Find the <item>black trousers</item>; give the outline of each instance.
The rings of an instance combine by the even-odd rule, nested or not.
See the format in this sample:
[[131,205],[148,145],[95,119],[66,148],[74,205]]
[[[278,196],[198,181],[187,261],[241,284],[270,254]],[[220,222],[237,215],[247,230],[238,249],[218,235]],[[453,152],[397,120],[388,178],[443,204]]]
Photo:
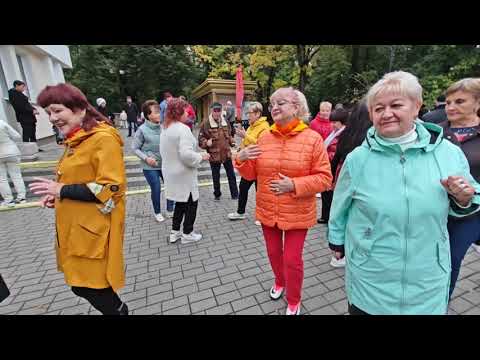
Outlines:
[[184,220],[183,225],[183,234],[190,234],[193,230],[194,222],[195,222],[198,204],[198,200],[194,202],[191,193],[187,202],[175,202],[174,214],[172,221],[172,230],[179,231],[182,220]]
[[331,206],[333,198],[333,191],[326,191],[321,193],[322,204],[321,215],[321,219],[328,221],[329,219]]
[[255,187],[257,190],[257,183],[255,180],[251,181],[247,180],[242,177],[240,181],[239,190],[239,195],[238,208],[237,213],[239,214],[243,214],[245,213],[246,205],[248,200],[248,196],[249,190],[252,184],[255,183]]
[[36,135],[36,125],[34,122],[33,124],[21,122],[22,132],[22,136],[23,142],[37,142]]
[[134,128],[134,132],[136,132],[138,128],[138,126],[137,121],[127,121],[128,123],[128,136],[131,136],[132,134],[132,125]]
[[96,289],[81,287],[72,287],[72,292],[76,295],[85,299],[96,309],[104,315],[128,315],[128,309],[126,305],[120,300],[119,296],[115,293],[111,287],[103,289]]
[[354,305],[349,303],[348,306],[348,311],[350,315],[371,315],[367,313],[360,309]]
[[[227,159],[223,164],[225,170],[227,175],[231,197],[234,198],[238,198],[238,190],[233,165],[231,159]],[[212,173],[213,182],[214,190],[214,196],[219,198],[222,194],[220,188],[220,170],[222,163],[214,163],[210,162]]]

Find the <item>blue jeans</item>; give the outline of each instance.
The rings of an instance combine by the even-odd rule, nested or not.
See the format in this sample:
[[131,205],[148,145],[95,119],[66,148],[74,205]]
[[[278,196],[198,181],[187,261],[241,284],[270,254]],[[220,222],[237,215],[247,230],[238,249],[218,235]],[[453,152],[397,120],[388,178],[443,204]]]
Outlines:
[[452,295],[459,275],[461,264],[467,251],[472,244],[480,240],[480,214],[476,214],[466,218],[448,219],[448,230],[450,239],[451,257],[451,265],[452,269],[451,273],[450,296]]
[[[155,170],[150,170],[144,169],[143,172],[146,179],[151,189],[151,198],[154,209],[154,214],[159,214],[161,211],[160,199],[161,197],[161,185],[160,178],[163,182],[163,175],[161,169]],[[174,206],[175,202],[167,199],[166,201],[167,207],[167,211],[171,212],[174,210]]]

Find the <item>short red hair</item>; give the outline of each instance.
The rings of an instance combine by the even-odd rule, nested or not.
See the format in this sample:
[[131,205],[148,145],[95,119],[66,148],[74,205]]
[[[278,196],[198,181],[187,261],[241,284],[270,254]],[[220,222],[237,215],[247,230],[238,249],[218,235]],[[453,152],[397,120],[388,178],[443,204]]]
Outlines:
[[82,91],[73,85],[66,83],[62,83],[52,86],[46,86],[40,93],[37,98],[37,102],[43,109],[53,104],[61,104],[73,111],[86,110],[86,113],[82,123],[82,127],[85,131],[89,131],[98,124],[98,122],[103,121],[111,124],[110,120],[97,111],[88,101]]
[[179,98],[171,98],[167,103],[166,116],[165,125],[167,126],[171,123],[176,121],[180,121],[181,118],[185,112],[185,110],[187,106],[187,102]]

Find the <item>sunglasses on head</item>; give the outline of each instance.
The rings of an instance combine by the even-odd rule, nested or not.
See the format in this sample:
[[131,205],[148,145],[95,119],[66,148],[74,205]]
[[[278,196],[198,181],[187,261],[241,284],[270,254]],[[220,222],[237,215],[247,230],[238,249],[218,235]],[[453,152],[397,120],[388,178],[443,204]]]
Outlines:
[[213,112],[219,112],[222,110],[220,109],[216,108],[218,109],[213,109]]

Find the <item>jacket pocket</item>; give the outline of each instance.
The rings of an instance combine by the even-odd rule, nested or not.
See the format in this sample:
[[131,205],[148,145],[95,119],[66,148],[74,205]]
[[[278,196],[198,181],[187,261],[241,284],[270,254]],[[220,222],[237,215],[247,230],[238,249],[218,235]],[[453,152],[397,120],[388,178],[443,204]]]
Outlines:
[[449,250],[448,246],[442,245],[444,244],[437,243],[437,256],[438,262],[442,270],[446,273],[450,273],[451,269],[451,262],[449,258]]
[[110,230],[110,224],[109,217],[104,215],[102,218],[95,218],[95,221],[82,223],[80,222],[73,224],[69,234],[67,254],[70,256],[75,256],[93,259],[102,259],[105,257],[107,244]]
[[374,244],[374,240],[372,236],[372,232],[373,232],[371,227],[367,227],[363,232],[363,233],[358,241],[354,242],[350,252],[350,259],[353,264],[357,266],[360,266],[366,263],[369,259],[371,255],[371,251]]

